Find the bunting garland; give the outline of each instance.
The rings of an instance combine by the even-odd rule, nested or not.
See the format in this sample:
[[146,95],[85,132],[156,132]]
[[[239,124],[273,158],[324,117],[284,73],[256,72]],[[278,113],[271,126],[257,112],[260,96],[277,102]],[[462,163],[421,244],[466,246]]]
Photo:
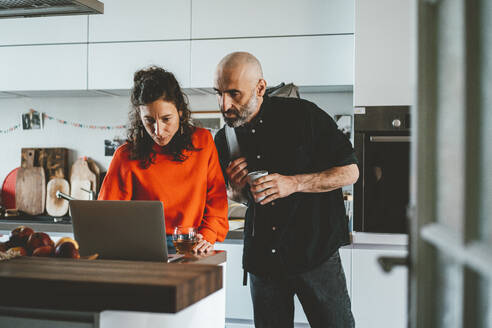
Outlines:
[[124,129],[128,126],[124,125],[108,126],[93,125],[71,122],[53,117],[48,115],[45,113],[43,113],[43,118],[46,119],[56,121],[56,122],[64,125],[68,125],[79,128],[97,129],[104,130]]
[[[83,123],[72,122],[56,118],[49,115],[45,113],[42,113],[43,119],[48,120],[54,121],[60,124],[67,125],[78,128],[82,128],[102,130],[108,130],[125,129],[128,127],[125,125],[114,125],[116,126],[104,125],[82,124]],[[5,129],[0,129],[0,134],[5,134],[13,132],[22,128],[22,124],[17,124],[13,126]],[[37,112],[33,109],[30,109],[29,112]]]
[[21,124],[18,124],[16,125],[6,129],[0,129],[0,134],[4,134],[12,132],[20,128],[21,126]]

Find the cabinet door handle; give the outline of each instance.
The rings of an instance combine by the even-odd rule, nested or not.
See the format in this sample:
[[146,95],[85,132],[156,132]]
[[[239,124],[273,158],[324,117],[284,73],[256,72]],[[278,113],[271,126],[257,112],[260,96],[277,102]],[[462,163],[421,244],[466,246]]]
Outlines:
[[404,266],[409,267],[409,258],[407,257],[387,257],[383,256],[378,258],[378,262],[383,270],[387,273],[388,273],[396,266]]
[[369,140],[371,141],[369,142],[409,142],[411,141],[411,137],[409,136],[370,136]]

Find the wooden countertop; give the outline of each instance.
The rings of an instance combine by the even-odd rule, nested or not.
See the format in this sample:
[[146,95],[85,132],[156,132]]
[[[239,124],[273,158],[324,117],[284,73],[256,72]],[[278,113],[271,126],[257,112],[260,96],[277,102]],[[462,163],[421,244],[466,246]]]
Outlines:
[[166,313],[175,313],[189,306],[222,288],[222,267],[217,264],[225,261],[225,252],[217,251],[207,256],[189,257],[179,263],[101,260],[79,260],[52,258],[23,257],[0,262],[0,284],[3,297],[0,298],[0,306],[96,312],[107,310],[121,310]]

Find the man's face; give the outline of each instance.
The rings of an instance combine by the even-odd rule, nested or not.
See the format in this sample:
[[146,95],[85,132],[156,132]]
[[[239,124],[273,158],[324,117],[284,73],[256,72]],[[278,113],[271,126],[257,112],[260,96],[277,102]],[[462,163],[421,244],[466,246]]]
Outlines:
[[216,77],[214,89],[216,93],[220,109],[227,125],[234,127],[242,126],[243,125],[251,120],[258,110],[258,100],[257,89],[258,81],[253,81],[249,78],[244,73],[239,70],[219,70]]

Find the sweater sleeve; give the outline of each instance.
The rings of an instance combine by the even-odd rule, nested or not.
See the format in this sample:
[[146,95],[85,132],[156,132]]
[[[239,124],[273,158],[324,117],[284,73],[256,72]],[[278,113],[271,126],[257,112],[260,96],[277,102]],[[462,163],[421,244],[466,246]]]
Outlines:
[[106,175],[102,184],[98,198],[100,200],[132,200],[132,190],[133,186],[132,181],[132,175],[128,165],[128,160],[124,150],[127,145],[123,145],[116,150],[112,159]]
[[203,219],[199,228],[200,232],[208,242],[214,243],[217,241],[223,241],[227,235],[229,227],[227,215],[228,211],[228,207],[226,189],[224,179],[218,158],[217,150],[210,133],[207,133],[208,140],[207,145],[210,154],[208,162],[207,183],[207,193],[205,209]]

